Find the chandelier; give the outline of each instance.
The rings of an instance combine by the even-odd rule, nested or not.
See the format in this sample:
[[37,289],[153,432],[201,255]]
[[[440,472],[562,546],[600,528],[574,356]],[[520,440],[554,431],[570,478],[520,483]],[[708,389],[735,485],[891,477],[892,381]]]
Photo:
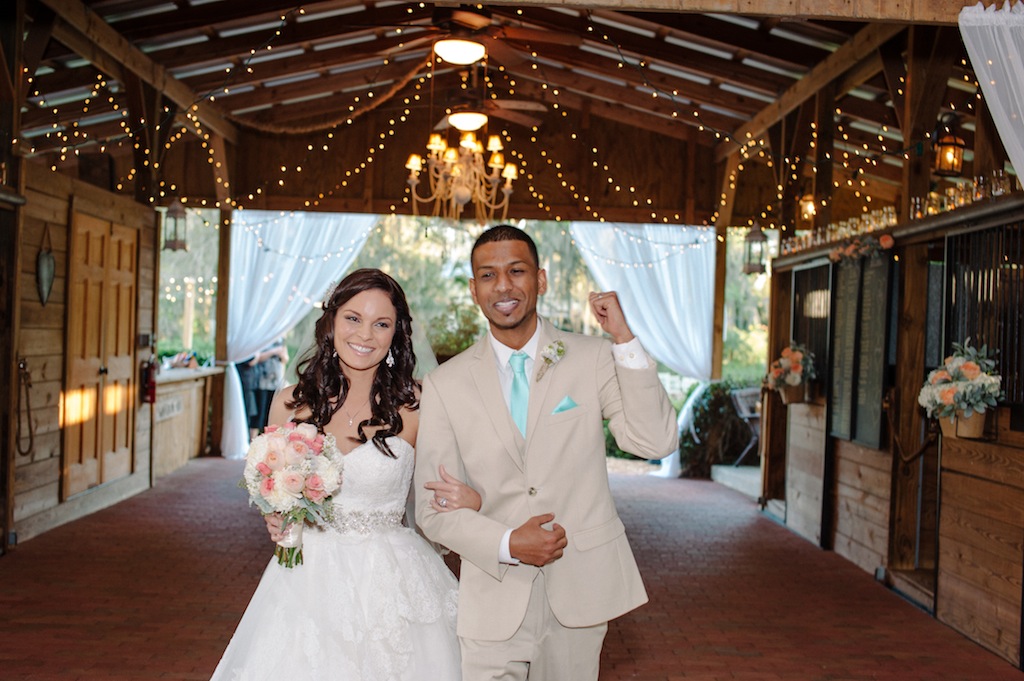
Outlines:
[[[459,219],[466,205],[472,204],[477,219],[482,222],[493,222],[497,212],[502,222],[506,218],[512,192],[512,183],[518,176],[518,168],[512,163],[505,163],[502,144],[499,135],[489,135],[486,147],[478,141],[474,132],[464,132],[457,147],[448,146],[440,133],[431,133],[427,146],[427,155],[425,159],[420,154],[411,154],[405,166],[410,172],[407,181],[412,199],[413,215],[419,215],[419,204],[433,204],[431,216]],[[417,192],[422,172],[427,174],[427,196],[422,196]]]

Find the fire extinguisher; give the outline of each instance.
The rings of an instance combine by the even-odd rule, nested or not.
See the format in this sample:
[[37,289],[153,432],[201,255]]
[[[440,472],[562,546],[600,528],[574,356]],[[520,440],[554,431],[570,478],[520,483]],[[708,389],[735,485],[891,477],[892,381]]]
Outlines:
[[143,403],[156,403],[156,390],[158,367],[156,356],[152,355],[148,361],[143,362],[142,366],[141,395]]

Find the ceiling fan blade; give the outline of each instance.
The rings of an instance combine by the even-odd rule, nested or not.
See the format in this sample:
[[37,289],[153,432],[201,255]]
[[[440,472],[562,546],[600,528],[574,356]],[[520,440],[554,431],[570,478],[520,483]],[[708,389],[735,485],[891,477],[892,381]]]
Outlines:
[[582,44],[582,38],[578,35],[565,32],[558,32],[522,27],[503,25],[496,30],[497,37],[502,37],[511,40],[534,43],[542,42],[573,46],[578,46]]
[[524,63],[526,59],[519,51],[505,43],[497,37],[489,36],[482,41],[486,47],[489,61],[492,59],[508,68],[514,68]]
[[547,112],[548,109],[546,105],[540,102],[528,100],[490,99],[488,103],[499,109],[541,112]]
[[495,108],[488,111],[488,114],[494,118],[498,118],[527,127],[539,127],[542,123],[541,119],[514,111]]

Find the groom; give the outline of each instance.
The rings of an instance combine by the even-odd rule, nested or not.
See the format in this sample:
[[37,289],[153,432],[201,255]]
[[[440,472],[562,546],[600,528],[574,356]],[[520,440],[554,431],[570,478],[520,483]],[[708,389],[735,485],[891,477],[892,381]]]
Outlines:
[[590,295],[591,309],[612,341],[562,332],[536,314],[537,299],[547,290],[546,272],[539,267],[536,245],[528,235],[513,226],[500,225],[484,232],[473,245],[471,294],[490,324],[487,336],[427,376],[423,386],[416,472],[416,490],[437,479],[441,466],[476,489],[483,499],[480,510],[451,510],[441,493],[417,495],[417,520],[427,537],[452,549],[462,556],[458,626],[463,658],[463,681],[485,680],[578,681],[596,680],[607,621],[647,602],[647,596],[609,489],[602,422],[606,418],[621,448],[647,458],[660,458],[677,447],[676,416],[656,373],[656,367],[629,330],[614,291]]

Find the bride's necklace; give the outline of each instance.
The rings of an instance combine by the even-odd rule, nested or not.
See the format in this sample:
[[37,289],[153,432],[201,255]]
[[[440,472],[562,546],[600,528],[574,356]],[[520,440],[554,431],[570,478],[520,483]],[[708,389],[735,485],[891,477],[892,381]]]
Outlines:
[[369,404],[370,397],[368,397],[364,403],[356,410],[354,414],[347,411],[347,409],[342,408],[345,414],[348,418],[348,427],[352,427],[354,423],[355,418],[363,409],[363,408]]

